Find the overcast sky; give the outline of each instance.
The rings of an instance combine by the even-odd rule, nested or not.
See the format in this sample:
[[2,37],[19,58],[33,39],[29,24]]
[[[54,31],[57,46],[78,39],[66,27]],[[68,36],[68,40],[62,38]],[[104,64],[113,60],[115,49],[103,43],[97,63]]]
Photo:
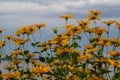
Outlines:
[[[64,24],[64,20],[60,19],[59,16],[65,14],[72,13],[74,15],[74,19],[73,20],[79,19],[83,19],[86,18],[87,15],[89,10],[91,9],[96,10],[100,10],[104,12],[104,14],[102,14],[102,17],[108,19],[116,19],[120,20],[120,0],[0,0],[0,28],[3,28],[12,30],[17,28],[23,25],[34,24],[44,22],[46,23],[48,28],[49,28]],[[72,23],[72,20],[71,21]]]

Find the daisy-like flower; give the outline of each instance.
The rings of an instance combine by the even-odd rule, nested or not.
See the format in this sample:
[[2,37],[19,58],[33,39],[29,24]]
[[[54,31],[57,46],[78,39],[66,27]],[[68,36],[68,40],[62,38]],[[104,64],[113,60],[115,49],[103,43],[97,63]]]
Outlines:
[[120,22],[117,22],[116,20],[115,26],[119,29],[120,29]]
[[116,22],[115,20],[110,20],[106,21],[103,21],[102,23],[107,25],[108,26],[109,26]]
[[67,15],[63,15],[59,17],[62,18],[66,20],[67,20],[74,17],[73,16],[72,14],[65,14]]
[[1,33],[6,30],[3,29],[0,29],[0,33]]
[[28,39],[20,38],[12,38],[12,41],[17,45],[22,45],[26,43],[27,41],[28,43]]

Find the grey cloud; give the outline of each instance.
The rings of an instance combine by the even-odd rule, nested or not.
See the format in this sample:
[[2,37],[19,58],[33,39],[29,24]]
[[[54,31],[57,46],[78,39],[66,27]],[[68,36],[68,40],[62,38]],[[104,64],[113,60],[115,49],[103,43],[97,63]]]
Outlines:
[[[111,2],[108,0],[98,0],[100,1],[92,0],[0,0],[0,19],[1,25],[5,25],[9,24],[9,26],[15,25],[13,26],[18,26],[26,24],[38,23],[43,21],[44,22],[49,22],[47,23],[53,26],[57,26],[55,25],[53,25],[55,21],[59,24],[59,17],[60,15],[69,14],[67,13],[72,13],[74,15],[75,19],[81,19],[86,18],[87,14],[88,14],[88,10],[92,9],[97,10],[97,9],[102,11],[105,13],[101,15],[103,16],[101,17],[108,18],[115,18],[115,17],[119,18],[120,16],[120,9],[119,0],[111,0]],[[113,2],[112,3],[112,4],[109,3]],[[62,22],[64,20],[60,21]]]

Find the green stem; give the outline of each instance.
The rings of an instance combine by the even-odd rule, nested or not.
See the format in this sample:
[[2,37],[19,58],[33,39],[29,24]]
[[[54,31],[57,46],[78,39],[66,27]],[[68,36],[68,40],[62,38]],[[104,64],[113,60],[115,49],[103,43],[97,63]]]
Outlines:
[[39,30],[40,40],[42,43],[42,35],[40,27]]
[[2,42],[2,33],[0,33],[0,39]]
[[120,30],[119,28],[118,36],[117,37],[119,41],[120,34]]

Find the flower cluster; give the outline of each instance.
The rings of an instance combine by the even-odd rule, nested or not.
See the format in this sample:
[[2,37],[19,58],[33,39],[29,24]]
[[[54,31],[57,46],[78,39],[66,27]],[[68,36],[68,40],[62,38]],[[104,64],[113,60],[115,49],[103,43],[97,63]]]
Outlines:
[[[28,25],[20,27],[16,32],[14,35],[4,35],[3,37],[3,32],[6,30],[0,29],[0,60],[2,64],[2,59],[4,59],[9,63],[4,66],[4,70],[8,70],[8,73],[4,73],[2,70],[0,74],[0,79],[3,80],[19,80],[17,79],[26,80],[78,80],[119,80],[120,78],[120,63],[119,59],[120,53],[120,23],[116,20],[112,20],[102,21],[101,17],[99,16],[104,12],[102,12],[98,10],[90,10],[86,20],[76,20],[76,25],[69,23],[69,20],[75,17],[71,14],[64,15],[59,17],[65,20],[65,25],[62,26],[65,32],[58,32],[58,28],[57,27],[53,28],[53,33],[55,34],[51,40],[46,41],[42,41],[42,37],[41,29],[47,25],[45,23]],[[113,33],[112,29],[114,29],[111,27],[114,27],[116,34],[113,38],[111,34],[112,33]],[[35,34],[39,34],[40,38],[36,39]],[[5,50],[7,46],[8,50]]]

